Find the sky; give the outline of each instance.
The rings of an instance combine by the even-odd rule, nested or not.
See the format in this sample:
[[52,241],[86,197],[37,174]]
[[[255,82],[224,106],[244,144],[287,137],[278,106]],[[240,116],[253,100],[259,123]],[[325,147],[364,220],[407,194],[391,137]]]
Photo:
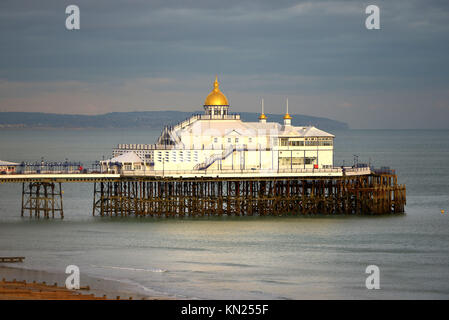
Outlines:
[[[164,110],[201,111],[205,98],[212,88],[215,75],[219,78],[221,90],[228,96],[232,112],[259,112],[262,97],[265,102],[265,113],[285,113],[285,99],[289,99],[289,113],[325,117],[346,122],[352,128],[397,129],[428,128],[449,128],[449,1],[429,0],[349,1],[233,0],[43,0],[39,1],[1,0],[0,8],[0,111],[44,112],[78,114],[98,114],[123,111]],[[66,30],[66,7],[73,3],[80,8],[80,30]],[[380,30],[368,30],[365,26],[367,5],[377,5],[380,9]]]

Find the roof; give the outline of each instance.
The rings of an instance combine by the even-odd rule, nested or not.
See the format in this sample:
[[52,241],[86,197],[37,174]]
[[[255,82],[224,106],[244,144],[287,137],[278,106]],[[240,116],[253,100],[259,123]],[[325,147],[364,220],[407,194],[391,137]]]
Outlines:
[[313,126],[309,127],[303,127],[301,131],[300,130],[300,134],[306,137],[335,137],[335,136],[331,134],[317,128]]
[[10,162],[6,161],[0,160],[0,166],[17,166],[21,164],[18,163]]
[[251,136],[259,134],[286,136],[318,137],[333,137],[335,136],[317,128],[312,126],[308,127],[292,126],[288,126],[282,125],[276,122],[246,122],[239,120],[209,120],[203,119],[197,121],[186,127],[175,132],[179,137],[191,131],[192,134],[203,134],[215,136],[225,136],[236,132],[241,135],[246,136]]
[[130,163],[143,162],[143,160],[135,153],[131,151],[110,159],[102,161],[104,163],[114,162],[125,163]]

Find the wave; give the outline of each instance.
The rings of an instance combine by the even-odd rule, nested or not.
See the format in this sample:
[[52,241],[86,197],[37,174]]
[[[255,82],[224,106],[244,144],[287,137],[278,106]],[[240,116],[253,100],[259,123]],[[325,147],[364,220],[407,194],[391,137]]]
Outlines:
[[123,270],[132,271],[152,272],[155,273],[164,273],[168,271],[165,269],[149,269],[137,268],[127,267],[109,266],[100,266],[92,265],[92,267],[102,268],[111,269]]

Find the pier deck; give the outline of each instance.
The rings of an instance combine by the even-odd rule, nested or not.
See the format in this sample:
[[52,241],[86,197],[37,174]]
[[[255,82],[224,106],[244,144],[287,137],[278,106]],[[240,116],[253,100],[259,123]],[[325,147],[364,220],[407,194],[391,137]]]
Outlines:
[[85,174],[81,173],[77,174],[53,173],[42,173],[38,174],[34,173],[30,174],[24,173],[26,174],[16,174],[0,175],[0,183],[13,183],[36,182],[52,182],[56,183],[81,182],[95,182],[108,181],[116,179],[120,179],[121,175],[119,174],[112,174],[104,173],[106,174],[88,173]]
[[386,172],[373,171],[369,168],[363,168],[341,168],[276,171],[257,171],[251,170],[180,172],[125,172],[120,174],[104,173],[83,173],[75,174],[53,173],[27,174],[12,174],[0,176],[0,183],[22,183],[22,216],[53,218],[58,213],[63,219],[62,183],[94,183],[94,190],[92,214],[99,216],[163,216],[167,217],[182,216],[225,215],[293,215],[316,214],[380,214],[403,213],[406,201],[406,186],[397,184],[397,177],[393,170]]
[[268,177],[272,178],[279,177],[336,177],[362,175],[367,175],[371,174],[371,170],[367,167],[361,168],[345,168],[337,167],[326,169],[308,169],[276,170],[201,170],[179,171],[139,171],[135,170],[131,171],[124,171],[120,173],[57,173],[52,172],[44,173],[29,173],[0,175],[0,183],[44,182],[66,183],[69,182],[97,182],[118,181],[122,179],[137,177],[158,178],[166,177],[169,178],[229,178],[242,177],[246,178],[259,177]]

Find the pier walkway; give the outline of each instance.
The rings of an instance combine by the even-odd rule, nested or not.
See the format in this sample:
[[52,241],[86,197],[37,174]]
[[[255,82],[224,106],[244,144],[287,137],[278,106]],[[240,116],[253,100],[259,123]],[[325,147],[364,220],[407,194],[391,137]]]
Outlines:
[[36,182],[51,182],[55,183],[80,182],[105,182],[120,179],[121,175],[120,174],[102,173],[68,173],[70,174],[62,173],[25,173],[23,174],[14,174],[0,175],[0,183],[13,183]]
[[108,182],[135,177],[144,178],[215,178],[233,178],[237,177],[252,178],[258,177],[262,178],[269,177],[312,177],[316,178],[323,177],[336,177],[362,175],[368,175],[372,173],[371,169],[367,167],[354,168],[350,167],[345,168],[339,167],[334,168],[318,169],[306,169],[258,170],[202,170],[180,171],[155,171],[143,170],[123,171],[120,173],[59,173],[53,172],[31,173],[9,174],[0,175],[0,183],[48,182],[58,183],[77,182]]

